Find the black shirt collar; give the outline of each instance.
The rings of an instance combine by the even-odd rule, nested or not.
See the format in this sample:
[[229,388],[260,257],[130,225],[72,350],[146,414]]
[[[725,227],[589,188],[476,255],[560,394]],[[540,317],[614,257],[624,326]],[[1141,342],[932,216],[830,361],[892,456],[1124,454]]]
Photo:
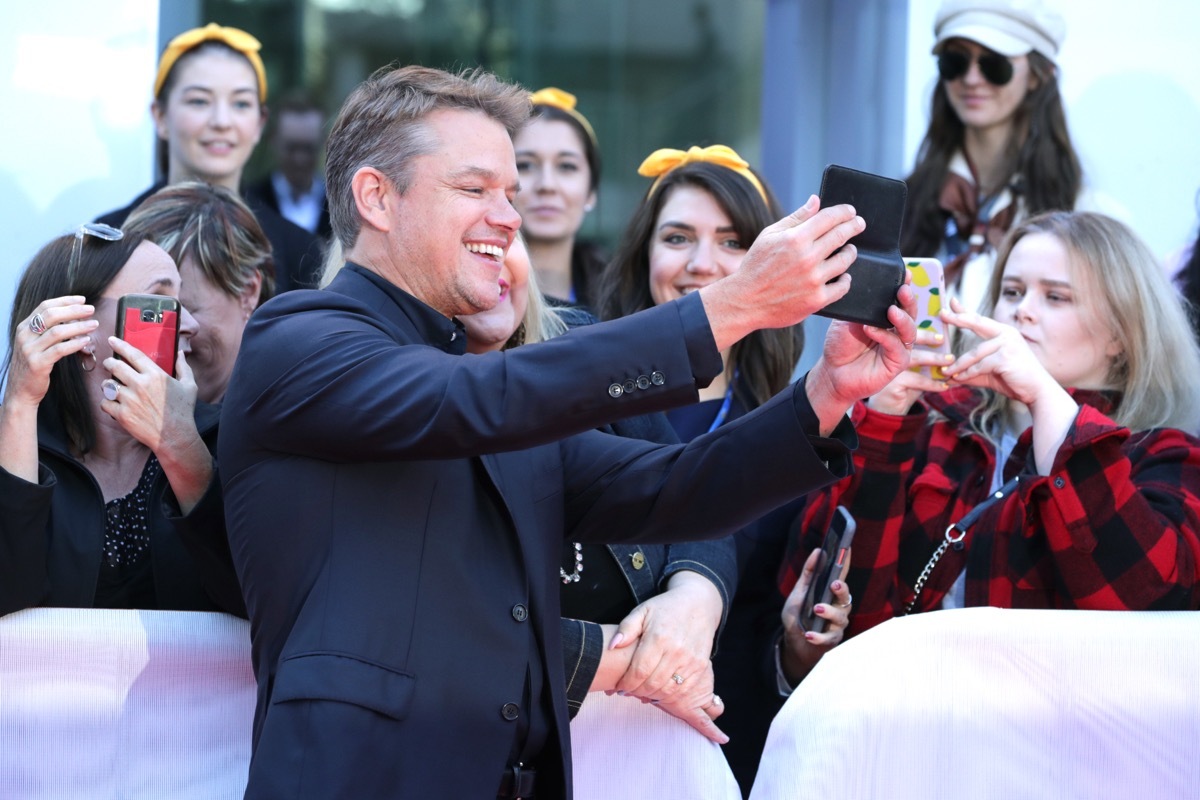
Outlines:
[[466,352],[466,330],[458,319],[449,319],[412,295],[401,289],[373,271],[352,262],[347,262],[344,268],[365,278],[382,291],[397,307],[416,329],[419,336],[427,344],[450,354],[462,354]]

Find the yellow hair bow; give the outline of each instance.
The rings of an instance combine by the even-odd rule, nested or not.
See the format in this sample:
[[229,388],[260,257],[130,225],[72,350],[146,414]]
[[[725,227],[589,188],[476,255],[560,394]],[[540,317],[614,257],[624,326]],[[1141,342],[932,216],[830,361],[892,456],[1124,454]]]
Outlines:
[[215,23],[211,23],[201,28],[195,28],[178,35],[171,40],[161,56],[154,86],[154,96],[158,96],[170,72],[180,57],[204,42],[215,41],[222,43],[246,57],[257,75],[260,102],[265,104],[267,96],[267,82],[264,66],[260,56],[261,44],[254,36],[240,29],[221,26]]
[[665,148],[657,150],[647,157],[638,168],[638,173],[643,176],[656,178],[646,197],[651,196],[666,175],[675,169],[690,163],[703,162],[725,167],[746,178],[758,191],[765,203],[769,204],[766,192],[760,181],[749,168],[749,164],[728,146],[718,144],[703,148],[692,146],[687,151]]
[[598,141],[593,128],[586,118],[576,110],[577,99],[575,95],[555,87],[547,87],[530,94],[530,102],[536,106],[542,106],[555,108],[566,113],[578,122],[591,140],[593,146],[598,148]]

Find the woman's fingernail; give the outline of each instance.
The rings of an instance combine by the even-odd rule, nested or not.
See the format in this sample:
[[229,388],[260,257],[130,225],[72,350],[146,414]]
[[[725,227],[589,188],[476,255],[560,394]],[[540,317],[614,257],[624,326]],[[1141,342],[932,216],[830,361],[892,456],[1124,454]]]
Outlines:
[[805,632],[804,636],[805,640],[810,642],[814,642],[816,638],[816,634],[810,631],[809,632]]
[[613,637],[610,643],[610,649],[617,647],[620,643],[624,641],[624,636],[622,632],[617,632]]
[[842,588],[842,584],[840,580],[836,580],[831,584],[831,588],[835,591],[840,591]]
[[822,614],[826,612],[826,606],[823,604],[818,604],[813,607],[813,613]]

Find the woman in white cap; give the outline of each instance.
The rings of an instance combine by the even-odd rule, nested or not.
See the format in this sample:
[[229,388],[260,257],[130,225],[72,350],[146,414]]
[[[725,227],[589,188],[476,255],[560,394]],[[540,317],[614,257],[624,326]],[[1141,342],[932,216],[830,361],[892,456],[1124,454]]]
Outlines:
[[1041,0],[946,0],[936,15],[934,49],[940,78],[933,92],[930,123],[909,179],[908,211],[901,244],[905,256],[937,256],[945,264],[947,287],[970,311],[978,308],[990,281],[996,247],[1010,228],[1021,219],[1046,210],[1077,208],[1083,169],[1071,143],[1057,80],[1056,58],[1066,32],[1062,15]]

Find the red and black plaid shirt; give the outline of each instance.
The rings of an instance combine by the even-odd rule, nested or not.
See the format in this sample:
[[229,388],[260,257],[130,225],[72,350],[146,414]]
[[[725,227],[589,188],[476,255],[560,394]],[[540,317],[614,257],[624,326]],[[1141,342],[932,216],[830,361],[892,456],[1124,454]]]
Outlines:
[[[960,572],[966,569],[965,602],[966,606],[1151,610],[1194,610],[1200,607],[1200,441],[1174,428],[1132,432],[1105,416],[1112,402],[1099,392],[1072,392],[1081,408],[1047,476],[1034,474],[1030,429],[1021,436],[1003,471],[1005,479],[1022,474],[1016,491],[986,510],[966,535],[964,550],[948,548],[931,574],[913,611],[937,610]],[[981,397],[975,389],[960,387],[923,400],[945,418],[931,417],[920,403],[905,417],[869,411],[861,402],[852,412],[861,445],[854,455],[856,472],[824,492],[814,493],[798,521],[779,580],[785,593],[793,587],[806,558],[829,525],[835,505],[844,504],[858,522],[848,580],[855,603],[848,636],[898,615],[913,597],[915,581],[945,535],[945,530],[989,497],[996,458],[995,446],[970,430],[967,419]]]

